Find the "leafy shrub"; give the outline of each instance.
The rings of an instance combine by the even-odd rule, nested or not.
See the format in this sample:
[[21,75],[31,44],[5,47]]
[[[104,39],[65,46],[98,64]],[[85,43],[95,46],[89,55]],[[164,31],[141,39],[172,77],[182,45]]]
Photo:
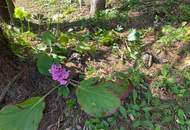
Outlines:
[[114,31],[109,31],[101,29],[100,29],[95,33],[97,41],[100,45],[107,45],[108,46],[112,45],[116,42],[117,38],[117,37]]
[[153,86],[156,87],[166,88],[167,90],[173,94],[174,94],[179,97],[186,97],[188,94],[188,87],[185,83],[181,83],[180,81],[177,80],[182,80],[183,82],[184,78],[185,77],[181,77],[183,76],[179,74],[181,73],[173,69],[171,69],[169,65],[164,65],[162,69],[161,68],[161,73],[156,80],[156,81],[153,82]]
[[189,36],[186,35],[188,28],[184,27],[180,27],[176,28],[170,25],[165,25],[167,26],[164,26],[162,30],[163,36],[161,37],[160,38],[157,42],[165,46],[170,46],[177,41],[188,41],[190,39]]

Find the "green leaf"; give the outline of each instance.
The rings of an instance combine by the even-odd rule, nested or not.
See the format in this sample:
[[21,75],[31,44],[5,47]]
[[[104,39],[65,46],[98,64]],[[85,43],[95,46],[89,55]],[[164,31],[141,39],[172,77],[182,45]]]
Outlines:
[[156,126],[155,130],[161,130],[161,129],[159,125],[156,125]]
[[58,40],[61,44],[61,45],[65,46],[69,41],[69,38],[67,34],[63,33],[61,33],[60,38],[59,36]]
[[134,90],[133,93],[133,103],[136,104],[136,99],[137,101],[138,96],[137,92]]
[[15,7],[14,13],[14,17],[20,19],[22,21],[26,18],[28,18],[30,16],[28,12],[26,12],[24,8],[18,7],[16,9]]
[[190,120],[187,120],[185,123],[190,127]]
[[118,81],[114,83],[112,82],[105,82],[107,83],[103,86],[106,88],[111,92],[115,94],[117,96],[121,98],[119,99],[125,99],[131,91],[131,87],[129,81],[127,80],[118,80]]
[[106,116],[107,116],[115,112],[120,106],[120,99],[110,91],[108,91],[107,86],[108,84],[104,82],[105,83],[101,83],[97,84],[97,78],[90,78],[92,79],[88,79],[81,82],[80,86],[77,90],[76,96],[77,94],[78,101],[86,113],[90,114],[90,115],[99,117]]
[[176,122],[181,125],[184,125],[185,123],[186,122],[182,119],[178,118],[177,120],[176,118]]
[[49,32],[44,32],[41,36],[41,40],[49,44],[56,41],[56,38],[51,32],[47,31]]
[[169,74],[169,69],[170,69],[169,65],[166,64],[166,66],[165,64],[161,70],[161,74],[165,77]]
[[38,97],[34,97],[32,98],[27,100],[22,103],[15,105],[5,106],[2,110],[1,108],[0,115],[0,130],[37,130],[38,128],[39,123],[42,117],[43,111],[45,107],[45,103],[44,102],[40,102],[38,101],[42,98]]
[[60,86],[58,89],[58,93],[59,95],[64,97],[68,97],[70,92],[69,88],[65,86]]
[[179,109],[177,113],[178,114],[178,118],[183,119],[184,119],[185,114],[183,110],[181,109]]
[[60,62],[56,59],[50,56],[47,56],[49,55],[43,53],[42,55],[41,53],[38,57],[37,64],[38,71],[42,74],[48,76],[50,76],[49,69],[50,69],[52,64],[57,63],[58,63]]
[[127,112],[125,107],[124,106],[120,106],[119,111],[123,117],[127,119]]
[[138,33],[136,29],[133,29],[129,35],[128,36],[128,41],[132,42],[137,41],[139,40],[140,36],[139,31]]

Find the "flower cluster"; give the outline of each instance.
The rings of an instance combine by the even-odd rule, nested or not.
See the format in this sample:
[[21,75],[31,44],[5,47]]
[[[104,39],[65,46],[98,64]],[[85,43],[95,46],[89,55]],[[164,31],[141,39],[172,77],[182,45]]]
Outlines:
[[61,84],[59,85],[64,85],[68,84],[69,80],[70,71],[68,71],[60,64],[53,64],[49,70],[50,74],[51,72],[52,79],[59,82]]

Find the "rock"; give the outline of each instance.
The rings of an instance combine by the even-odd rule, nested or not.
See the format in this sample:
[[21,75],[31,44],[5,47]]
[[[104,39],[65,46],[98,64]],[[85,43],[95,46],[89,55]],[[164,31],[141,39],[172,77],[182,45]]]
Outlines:
[[145,67],[148,68],[150,68],[152,66],[153,62],[153,55],[149,53],[146,53],[142,55],[142,59]]
[[70,128],[66,128],[65,130],[72,130],[72,127],[68,127]]
[[76,126],[77,130],[81,130],[83,128],[79,125]]

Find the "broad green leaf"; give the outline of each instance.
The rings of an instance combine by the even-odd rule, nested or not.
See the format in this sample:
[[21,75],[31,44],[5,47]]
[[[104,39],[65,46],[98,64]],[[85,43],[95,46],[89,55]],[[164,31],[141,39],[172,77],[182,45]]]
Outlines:
[[139,31],[138,33],[136,29],[133,29],[129,35],[128,36],[128,41],[132,42],[137,41],[139,40],[140,36]]
[[41,40],[49,44],[56,41],[56,37],[50,32],[49,31],[44,33],[41,35]]
[[99,117],[106,116],[107,116],[115,112],[120,106],[120,101],[119,97],[115,95],[110,91],[108,91],[107,86],[109,84],[105,83],[102,83],[96,84],[96,78],[90,78],[92,79],[88,79],[81,82],[80,86],[77,90],[76,96],[77,94],[78,101],[86,113],[90,114],[90,115]]
[[116,82],[115,83],[111,82],[106,82],[105,86],[104,84],[105,88],[106,88],[111,92],[115,94],[116,96],[120,97],[121,100],[125,100],[126,96],[127,98],[129,94],[132,90],[132,87],[128,80],[124,79],[125,80],[119,80]]
[[58,89],[58,93],[59,95],[64,97],[68,97],[70,92],[69,88],[65,86],[60,86]]
[[50,69],[52,64],[57,63],[58,63],[60,62],[56,59],[52,57],[47,55],[48,54],[41,54],[38,56],[37,65],[38,71],[42,74],[48,76],[50,75],[49,70]]
[[22,103],[15,105],[5,106],[2,110],[1,108],[0,115],[0,130],[37,130],[38,128],[39,123],[42,117],[43,111],[45,107],[45,103],[44,102],[40,102],[38,101],[42,98],[38,97],[34,97],[32,98],[27,100]]

